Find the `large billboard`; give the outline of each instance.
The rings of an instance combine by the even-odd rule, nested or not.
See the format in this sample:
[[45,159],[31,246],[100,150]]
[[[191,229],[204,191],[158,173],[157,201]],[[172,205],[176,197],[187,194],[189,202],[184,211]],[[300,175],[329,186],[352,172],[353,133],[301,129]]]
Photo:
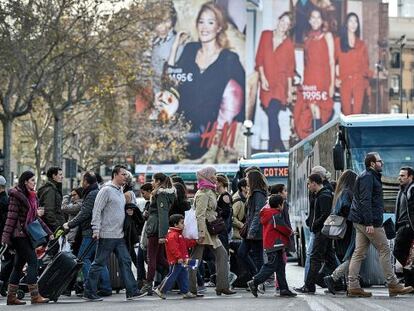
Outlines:
[[[253,121],[251,146],[254,151],[285,151],[291,146],[306,137],[340,113],[349,114],[385,112],[386,77],[382,68],[387,62],[386,46],[388,21],[382,10],[381,1],[337,0],[266,0],[256,1],[234,0],[170,0],[164,2],[171,7],[164,19],[157,22],[151,53],[151,65],[153,69],[152,86],[143,91],[153,93],[153,118],[167,118],[179,113],[192,125],[186,137],[186,158],[180,163],[232,163],[244,154],[245,131],[242,126],[244,119]],[[137,112],[142,109],[139,95],[136,102]]]

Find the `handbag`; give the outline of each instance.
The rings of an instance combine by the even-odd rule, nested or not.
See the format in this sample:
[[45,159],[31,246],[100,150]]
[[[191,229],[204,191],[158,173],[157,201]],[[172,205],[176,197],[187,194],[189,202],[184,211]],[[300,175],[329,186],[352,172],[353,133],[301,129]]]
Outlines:
[[217,235],[221,233],[226,231],[226,227],[224,221],[221,217],[217,217],[215,220],[208,222],[210,221],[206,220],[206,224],[208,232],[212,235]]
[[390,240],[394,239],[396,237],[396,233],[395,226],[391,218],[388,218],[383,224],[383,226],[387,239]]
[[325,221],[322,229],[321,232],[323,234],[331,239],[336,240],[343,239],[346,233],[347,229],[347,227],[346,218],[341,216],[335,215],[330,215]]
[[47,232],[44,230],[39,220],[37,219],[32,222],[26,226],[26,231],[28,235],[30,238],[32,246],[35,248],[41,245],[46,243],[47,241],[46,237],[48,236]]

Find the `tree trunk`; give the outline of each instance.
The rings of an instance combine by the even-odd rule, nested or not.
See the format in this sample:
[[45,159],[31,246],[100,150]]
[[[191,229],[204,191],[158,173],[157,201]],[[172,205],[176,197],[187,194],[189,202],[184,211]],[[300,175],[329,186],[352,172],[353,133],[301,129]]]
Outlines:
[[13,181],[11,179],[11,158],[12,136],[12,130],[13,120],[14,119],[9,119],[9,118],[2,121],[3,125],[3,135],[4,163],[3,165],[4,169],[2,173],[5,178],[7,182],[7,186],[11,186],[13,185]]
[[63,143],[63,111],[58,110],[54,114],[54,131],[53,138],[54,142],[53,151],[53,165],[60,167],[62,167],[63,161],[62,157]]

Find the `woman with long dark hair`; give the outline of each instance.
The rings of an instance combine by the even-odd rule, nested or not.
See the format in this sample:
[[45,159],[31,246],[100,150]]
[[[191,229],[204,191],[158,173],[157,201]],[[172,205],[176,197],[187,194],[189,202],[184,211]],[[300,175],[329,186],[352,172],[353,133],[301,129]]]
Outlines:
[[6,222],[2,236],[2,244],[7,244],[16,251],[16,255],[12,272],[9,280],[7,300],[7,305],[23,305],[27,303],[19,300],[16,295],[23,268],[27,262],[27,280],[28,286],[31,296],[31,304],[48,303],[49,299],[44,298],[39,294],[37,282],[38,263],[35,251],[30,238],[27,232],[28,225],[37,219],[51,239],[53,234],[40,217],[38,198],[35,190],[36,186],[36,179],[34,173],[30,171],[25,171],[19,178],[18,185],[10,190],[9,195],[10,199],[8,213]]
[[169,216],[176,214],[185,215],[185,211],[188,211],[191,207],[191,205],[187,198],[187,193],[186,189],[184,185],[178,182],[174,182],[173,185],[176,190],[176,194],[177,194],[176,198],[171,207],[169,212]]
[[260,210],[266,205],[268,185],[265,176],[260,172],[256,170],[250,170],[247,174],[248,195],[246,203],[246,230],[244,230],[246,234],[243,239],[238,251],[238,255],[240,259],[246,266],[252,276],[257,274],[263,264],[263,247],[262,226],[260,222]]
[[276,28],[272,31],[266,30],[262,32],[256,56],[256,71],[258,71],[260,80],[260,97],[261,103],[268,117],[269,135],[268,151],[284,151],[286,150],[281,138],[280,128],[278,118],[279,112],[285,108],[287,104],[292,98],[292,83],[295,67],[294,45],[290,36],[290,31],[293,26],[293,18],[290,12],[285,12],[279,16]]
[[350,12],[347,16],[344,24],[341,29],[339,37],[335,39],[335,56],[337,64],[336,69],[337,79],[336,83],[340,88],[342,112],[345,115],[362,113],[363,102],[365,93],[369,86],[369,78],[372,74],[369,69],[369,61],[367,48],[365,44],[360,38],[360,22],[357,14]]
[[146,232],[148,239],[147,252],[148,264],[147,279],[142,290],[144,292],[151,292],[155,274],[156,268],[161,266],[167,272],[169,267],[166,258],[165,249],[164,245],[169,226],[169,211],[176,197],[176,191],[172,184],[170,177],[162,173],[154,173],[152,182],[153,188],[151,196],[149,209],[148,212],[149,214],[146,226]]
[[[347,276],[350,260],[355,247],[355,231],[352,222],[347,220],[347,231],[344,238],[341,240],[336,241],[335,249],[337,257],[341,260],[342,264],[337,267],[331,275],[324,278],[326,284],[331,293],[335,294],[335,284]],[[353,196],[353,191],[356,181],[358,175],[353,170],[345,170],[339,178],[336,187],[332,207],[333,205],[333,214],[347,218],[348,217],[351,207]]]

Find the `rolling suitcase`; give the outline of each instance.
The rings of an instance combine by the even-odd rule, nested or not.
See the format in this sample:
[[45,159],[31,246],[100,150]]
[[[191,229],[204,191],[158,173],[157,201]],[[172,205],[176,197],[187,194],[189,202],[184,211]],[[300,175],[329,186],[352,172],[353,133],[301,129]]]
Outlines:
[[56,302],[61,294],[65,291],[68,286],[76,277],[83,265],[82,260],[83,262],[84,254],[88,253],[92,247],[96,245],[96,241],[92,240],[81,256],[78,258],[70,252],[61,252],[57,254],[47,266],[38,280],[39,292],[42,296]]
[[118,260],[114,253],[112,253],[110,257],[109,266],[108,268],[110,276],[110,280],[112,289],[113,290],[117,293],[121,292],[119,291],[125,288],[124,283],[121,277],[119,269]]

